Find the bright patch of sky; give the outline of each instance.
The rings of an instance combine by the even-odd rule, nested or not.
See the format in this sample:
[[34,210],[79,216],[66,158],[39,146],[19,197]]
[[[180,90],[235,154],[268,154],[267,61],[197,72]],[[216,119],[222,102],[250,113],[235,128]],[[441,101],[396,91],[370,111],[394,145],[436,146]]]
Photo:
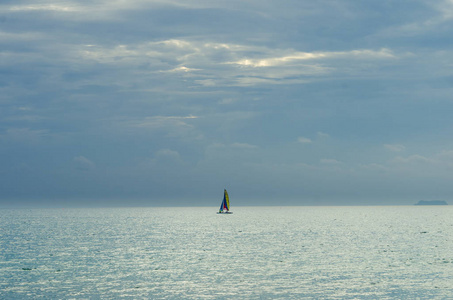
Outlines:
[[452,130],[453,50],[450,40],[453,28],[453,1],[442,0],[360,2],[347,0],[299,1],[143,1],[51,1],[8,1],[0,3],[0,195],[0,206],[57,204],[77,206],[77,199],[93,199],[93,205],[108,205],[110,198],[120,205],[189,205],[216,205],[225,187],[229,190],[233,204],[252,205],[265,202],[293,205],[314,204],[410,204],[423,200],[449,200],[453,194]]

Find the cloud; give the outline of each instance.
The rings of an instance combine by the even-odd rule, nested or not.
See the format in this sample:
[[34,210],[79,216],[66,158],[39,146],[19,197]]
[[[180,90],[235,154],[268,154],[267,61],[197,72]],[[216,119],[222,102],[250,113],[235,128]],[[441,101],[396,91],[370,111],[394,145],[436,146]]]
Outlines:
[[391,163],[407,165],[422,164],[433,164],[438,163],[437,159],[430,158],[420,155],[416,154],[405,157],[403,157],[399,156],[393,159]]
[[187,73],[189,72],[198,71],[202,69],[188,68],[184,66],[179,66],[181,67],[178,67],[174,69],[167,71],[170,72],[183,72]]
[[316,139],[314,140],[311,139],[306,137],[298,137],[297,142],[303,144],[309,144],[317,142],[322,141],[330,137],[330,135],[326,133],[321,132],[317,132],[316,135]]
[[299,143],[306,144],[312,143],[312,140],[308,138],[303,137],[299,137],[297,140]]
[[234,62],[229,62],[232,64],[237,64],[243,66],[249,66],[258,68],[261,67],[272,67],[284,65],[289,65],[299,62],[297,61],[312,60],[316,60],[334,58],[345,58],[343,57],[354,59],[370,59],[395,58],[395,55],[388,49],[384,48],[378,51],[366,49],[360,50],[354,50],[342,52],[315,52],[311,53],[305,52],[294,52],[285,56],[279,57],[274,57],[263,59],[244,59]]
[[430,155],[426,155],[414,154],[406,156],[398,156],[379,166],[387,171],[395,173],[405,173],[409,177],[417,176],[418,177],[437,177],[441,178],[444,177],[448,178],[451,177],[450,173],[453,168],[453,151],[443,151]]
[[38,5],[22,5],[10,6],[9,9],[11,11],[47,11],[66,12],[75,12],[80,10],[76,7],[71,5],[72,6],[67,6],[56,4],[42,4]]
[[87,158],[83,156],[78,156],[73,158],[73,162],[74,162],[77,169],[80,170],[85,171],[89,171],[95,168],[95,164],[90,160]]
[[9,142],[19,143],[32,144],[38,143],[42,142],[44,138],[49,137],[50,135],[48,130],[41,129],[21,128],[7,128],[4,134],[0,134],[0,139],[3,139]]
[[[380,2],[356,4],[350,1],[289,1],[285,4],[269,1],[138,0],[42,1],[23,0],[0,3],[0,164],[5,167],[0,182],[13,182],[10,195],[27,181],[12,167],[25,163],[46,182],[60,182],[59,178],[73,178],[71,172],[95,170],[89,174],[105,184],[99,195],[112,193],[112,185],[148,197],[152,191],[158,200],[169,190],[185,190],[190,184],[196,197],[209,186],[227,182],[245,194],[254,187],[257,195],[300,195],[300,186],[311,190],[307,197],[320,193],[335,195],[350,189],[367,197],[379,189],[410,195],[429,178],[450,180],[453,161],[448,142],[453,122],[448,112],[451,101],[453,56],[448,47],[453,1]],[[79,191],[90,190],[85,180],[75,180],[70,190],[57,183],[41,193],[50,195],[57,185],[62,195],[73,196]],[[9,186],[5,183],[0,188],[0,200]],[[158,188],[169,183],[173,186],[166,191]],[[62,170],[69,158],[73,167]],[[405,146],[387,141],[404,141]]]
[[375,172],[373,171],[385,172],[389,175],[400,176],[404,173],[406,178],[419,177],[444,177],[449,178],[451,170],[453,169],[453,151],[441,151],[441,152],[429,155],[412,154],[407,156],[398,156],[382,163],[378,163],[360,164],[360,168],[365,170]]
[[21,4],[9,5],[5,5],[5,7],[9,12],[16,13],[29,13],[27,12],[47,14],[50,13],[53,19],[61,19],[81,21],[83,20],[96,21],[117,21],[121,20],[120,16],[127,12],[140,11],[140,10],[173,6],[178,5],[177,1],[165,1],[155,0],[151,1],[137,0],[124,1],[120,0],[111,1],[95,0],[87,2],[83,1],[66,0],[64,3],[51,3],[54,1],[43,1],[48,3],[37,4],[33,1],[29,1],[30,4],[26,1]]
[[191,115],[186,116],[153,116],[141,118],[125,118],[125,120],[114,121],[115,123],[115,129],[126,132],[134,132],[136,133],[141,132],[145,133],[163,135],[168,138],[177,138],[177,139],[190,141],[201,140],[204,138],[203,134],[194,123],[199,117]]
[[332,165],[336,165],[343,164],[342,162],[335,159],[320,159],[320,163],[323,164]]
[[326,54],[320,53],[295,53],[289,56],[272,58],[262,59],[244,59],[234,62],[230,62],[231,64],[235,64],[243,66],[260,67],[270,67],[282,65],[290,63],[294,61],[303,60],[322,58],[326,57]]
[[405,146],[398,144],[384,144],[384,147],[388,150],[394,152],[400,152],[405,150]]
[[[343,67],[333,62],[333,59],[348,60],[352,61],[358,59],[368,60],[381,59],[389,59],[397,57],[391,50],[384,48],[378,51],[365,49],[339,52],[292,52],[288,49],[278,50],[250,45],[233,44],[175,39],[124,45],[116,45],[107,47],[100,45],[82,45],[75,49],[72,60],[81,59],[87,62],[94,61],[104,64],[113,64],[117,66],[132,67],[144,64],[149,64],[148,76],[155,72],[191,74],[190,80],[195,84],[206,87],[223,86],[250,86],[272,84],[278,85],[282,84],[293,85],[307,83],[307,77],[328,75],[337,69]],[[251,57],[234,61],[230,60],[253,52],[255,56],[275,56],[279,52],[288,53],[282,56],[263,58],[255,58]],[[265,70],[256,71],[255,67]],[[243,68],[235,68],[234,65],[238,66]],[[352,65],[348,64],[348,70]]]
[[187,120],[196,119],[199,117],[190,115],[191,116],[157,116],[147,117],[143,120],[135,121],[131,121],[130,124],[131,126],[140,127],[148,127],[152,128],[165,126],[169,124],[174,124],[184,126],[190,126],[183,120]]
[[245,143],[235,143],[231,144],[231,147],[241,149],[249,149],[249,150],[253,149],[257,149],[258,147],[255,145],[253,145]]
[[181,161],[181,157],[179,153],[177,151],[169,149],[162,149],[158,151],[157,152],[155,156],[157,160],[170,160],[175,162],[179,162]]
[[246,143],[240,143],[236,142],[231,144],[219,143],[214,143],[210,144],[205,148],[205,152],[203,156],[203,159],[198,162],[198,167],[201,169],[209,169],[213,167],[213,166],[217,166],[225,171],[225,172],[234,171],[235,166],[240,168],[244,168],[244,164],[253,162],[260,159],[256,155],[260,149],[258,146]]
[[147,117],[140,119],[136,119],[121,121],[121,123],[128,127],[132,127],[139,128],[155,130],[155,129],[168,128],[168,129],[173,128],[177,130],[185,131],[194,128],[192,125],[187,122],[188,121],[199,118],[198,117],[189,115],[191,116],[155,116]]
[[208,146],[207,150],[211,150],[211,149],[216,151],[220,150],[222,153],[224,150],[229,151],[248,150],[254,150],[259,148],[258,146],[246,143],[240,143],[236,142],[234,143],[228,144],[218,143],[214,143]]
[[330,137],[330,135],[326,133],[322,132],[317,132],[317,136],[320,138],[326,138]]
[[368,164],[362,164],[358,167],[367,171],[369,171],[376,172],[374,171],[383,172],[388,171],[388,167],[385,166],[380,164],[375,163],[372,163]]
[[433,4],[441,13],[444,20],[448,20],[453,19],[453,1],[451,0],[443,0],[445,1],[433,2]]

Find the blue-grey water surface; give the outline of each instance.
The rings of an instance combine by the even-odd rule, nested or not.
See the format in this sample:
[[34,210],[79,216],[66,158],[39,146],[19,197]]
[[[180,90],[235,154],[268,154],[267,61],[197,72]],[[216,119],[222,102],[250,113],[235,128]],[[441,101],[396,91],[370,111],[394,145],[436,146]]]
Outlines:
[[338,299],[453,299],[453,206],[316,207],[233,207],[234,215],[216,215],[217,208],[103,208],[86,209],[0,209],[0,299],[115,299],[119,298],[142,299]]

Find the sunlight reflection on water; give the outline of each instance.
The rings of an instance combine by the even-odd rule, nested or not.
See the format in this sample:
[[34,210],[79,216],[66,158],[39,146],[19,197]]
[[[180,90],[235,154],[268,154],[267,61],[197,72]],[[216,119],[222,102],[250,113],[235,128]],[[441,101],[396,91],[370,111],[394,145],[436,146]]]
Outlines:
[[453,207],[381,206],[376,207],[235,207],[233,215],[216,215],[216,208],[128,208],[88,209],[22,209],[0,210],[0,299],[26,298],[198,298],[212,299],[225,298],[262,298],[395,299],[448,299],[453,293],[451,282],[453,275]]

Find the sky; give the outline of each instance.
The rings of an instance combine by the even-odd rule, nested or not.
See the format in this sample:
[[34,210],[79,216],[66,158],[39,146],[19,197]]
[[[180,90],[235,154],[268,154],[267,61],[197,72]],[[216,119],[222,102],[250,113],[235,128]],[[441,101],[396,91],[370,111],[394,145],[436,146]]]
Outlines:
[[306,1],[228,0],[108,0],[3,0],[0,4],[0,207],[23,206],[219,206],[225,187],[229,191],[232,207],[242,205],[407,205],[423,200],[451,200],[453,196],[453,0],[393,0],[371,1],[335,0]]

